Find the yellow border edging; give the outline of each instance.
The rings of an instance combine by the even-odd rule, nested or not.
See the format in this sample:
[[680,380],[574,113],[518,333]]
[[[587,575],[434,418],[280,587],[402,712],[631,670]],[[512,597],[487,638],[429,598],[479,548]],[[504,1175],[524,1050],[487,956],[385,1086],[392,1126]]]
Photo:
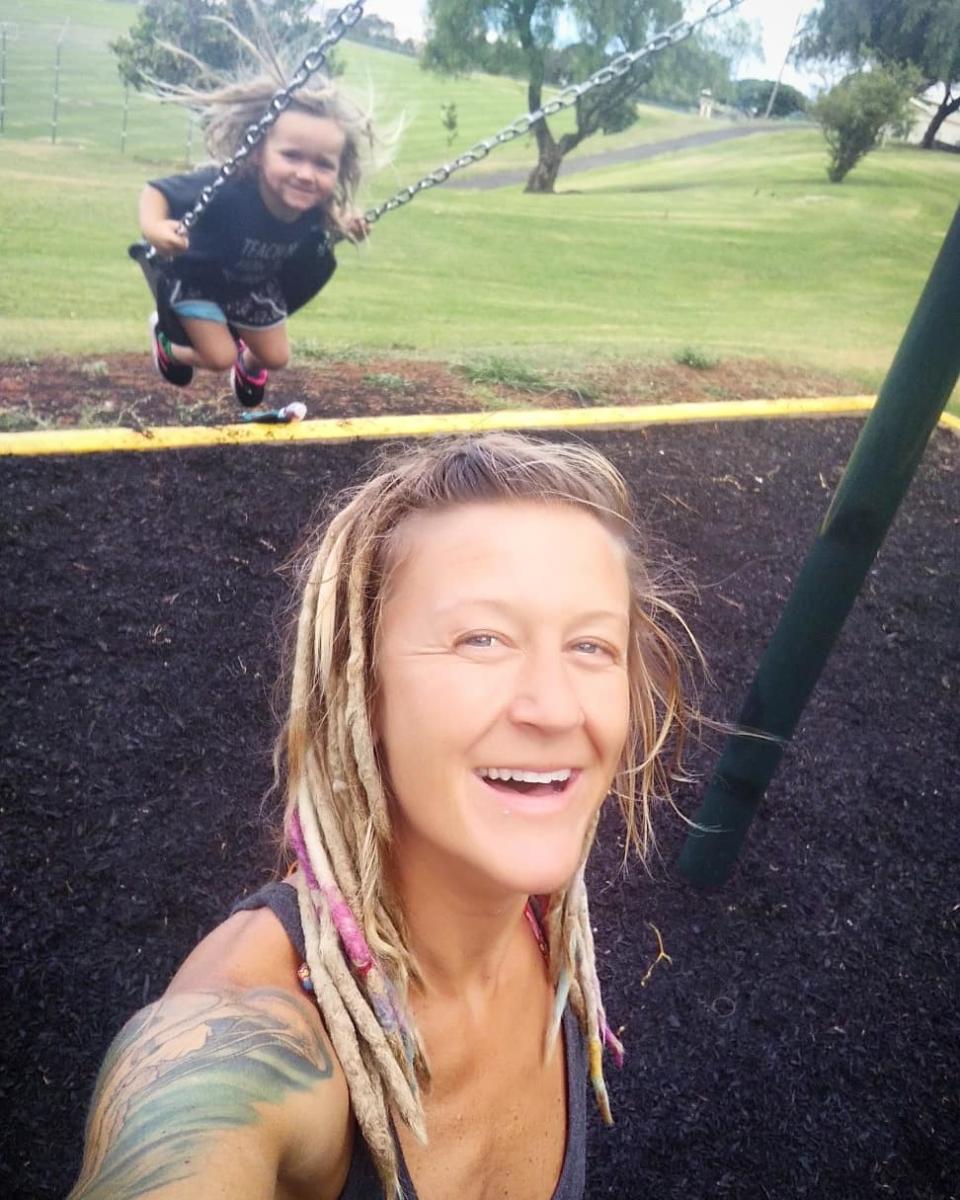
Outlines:
[[668,405],[612,406],[583,409],[551,410],[544,409],[491,412],[423,414],[398,416],[313,419],[290,425],[232,424],[220,426],[157,426],[138,430],[122,427],[33,431],[0,434],[0,456],[37,456],[129,451],[152,451],[206,446],[373,440],[509,430],[595,429],[711,421],[857,415],[869,411],[875,402],[872,396],[799,399],[698,402]]
[[956,433],[960,433],[960,417],[948,412],[941,413],[940,421],[945,427]]

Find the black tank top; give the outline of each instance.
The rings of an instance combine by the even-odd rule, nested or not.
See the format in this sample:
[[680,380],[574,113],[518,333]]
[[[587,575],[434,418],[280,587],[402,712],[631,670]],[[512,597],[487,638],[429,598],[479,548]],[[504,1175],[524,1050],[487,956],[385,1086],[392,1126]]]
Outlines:
[[[586,1053],[578,1022],[569,1007],[564,1011],[562,1024],[566,1064],[567,1130],[563,1166],[551,1200],[582,1200],[585,1186],[586,1116]],[[235,904],[233,912],[269,908],[281,923],[302,962],[305,958],[305,942],[300,918],[296,888],[284,882],[274,882]],[[358,1129],[346,1182],[338,1200],[382,1200],[383,1190],[368,1148]],[[418,1200],[400,1146],[396,1142],[399,1176],[404,1200]]]

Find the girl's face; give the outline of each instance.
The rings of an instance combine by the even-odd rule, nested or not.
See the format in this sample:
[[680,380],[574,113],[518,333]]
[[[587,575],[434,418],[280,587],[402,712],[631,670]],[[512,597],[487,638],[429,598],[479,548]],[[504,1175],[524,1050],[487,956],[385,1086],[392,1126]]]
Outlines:
[[289,110],[281,114],[264,139],[256,160],[261,197],[269,211],[281,220],[293,221],[310,209],[328,204],[336,189],[345,137],[343,130],[331,119],[296,110]]
[[464,505],[445,512],[412,516],[399,530],[378,642],[375,729],[394,797],[395,853],[402,874],[424,868],[450,879],[455,887],[494,897],[548,893],[567,884],[578,864],[588,828],[611,783],[627,737],[629,698],[627,667],[630,595],[624,548],[592,515],[571,505],[507,501]]

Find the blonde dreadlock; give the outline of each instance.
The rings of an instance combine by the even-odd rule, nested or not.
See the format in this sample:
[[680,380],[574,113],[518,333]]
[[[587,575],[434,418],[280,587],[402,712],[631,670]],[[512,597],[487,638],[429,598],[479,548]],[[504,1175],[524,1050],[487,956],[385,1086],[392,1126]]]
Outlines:
[[[285,829],[290,856],[298,862],[297,885],[310,969],[318,1005],[348,1082],[354,1112],[389,1197],[398,1193],[397,1153],[388,1117],[391,1105],[421,1140],[426,1138],[418,1085],[428,1074],[422,1048],[406,1009],[409,987],[419,979],[404,922],[385,869],[391,837],[388,797],[372,734],[370,707],[383,596],[399,529],[410,515],[474,502],[518,500],[568,504],[591,512],[627,549],[631,585],[630,730],[613,788],[623,815],[627,843],[645,857],[652,841],[651,806],[675,777],[692,712],[684,697],[685,658],[662,622],[663,615],[682,621],[660,594],[638,542],[625,482],[610,463],[594,450],[500,434],[478,438],[436,442],[405,454],[356,491],[332,521],[306,564],[294,650],[289,714],[277,748],[278,769],[285,772],[287,791]],[[547,1050],[555,1043],[564,1009],[569,1001],[586,1035],[591,1080],[603,1119],[611,1120],[602,1067],[604,1047],[620,1062],[623,1049],[607,1024],[598,984],[584,870],[596,827],[594,819],[577,873],[565,889],[549,897],[541,914],[555,999]]]

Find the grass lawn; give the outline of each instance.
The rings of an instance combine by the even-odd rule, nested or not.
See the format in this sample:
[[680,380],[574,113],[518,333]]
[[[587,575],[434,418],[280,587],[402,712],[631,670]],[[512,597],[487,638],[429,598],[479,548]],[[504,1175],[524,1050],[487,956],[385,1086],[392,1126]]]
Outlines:
[[[434,189],[382,221],[367,249],[341,248],[339,275],[328,291],[291,322],[294,338],[340,352],[352,346],[450,358],[505,352],[536,365],[672,355],[687,346],[714,356],[757,356],[849,373],[852,390],[877,386],[892,357],[953,213],[960,190],[960,159],[892,146],[869,156],[840,187],[826,182],[824,147],[816,132],[799,128],[561,178],[558,196],[526,196],[516,186],[481,192]],[[133,7],[113,0],[0,0],[0,20],[11,22],[7,136],[0,143],[0,227],[10,231],[0,244],[0,359],[66,353],[99,354],[142,347],[148,295],[124,248],[136,234],[135,204],[142,181],[182,157],[184,116],[137,99],[150,116],[150,145],[117,150],[118,88],[105,42],[128,25]],[[442,80],[421,71],[413,59],[347,45],[348,75],[358,86],[371,79],[386,112],[405,110],[408,122],[394,165],[372,180],[367,199],[378,200],[523,110],[523,89],[514,80]],[[72,16],[64,45],[80,62],[89,103],[86,127],[52,146],[40,70],[66,14]],[[583,152],[669,137],[703,125],[681,115],[645,108],[640,124],[626,134],[587,142]],[[489,169],[531,161],[527,139],[519,139],[488,158]],[[440,124],[440,102],[456,102],[462,133],[452,149]],[[33,125],[15,71],[25,70],[28,47],[32,56]]]

